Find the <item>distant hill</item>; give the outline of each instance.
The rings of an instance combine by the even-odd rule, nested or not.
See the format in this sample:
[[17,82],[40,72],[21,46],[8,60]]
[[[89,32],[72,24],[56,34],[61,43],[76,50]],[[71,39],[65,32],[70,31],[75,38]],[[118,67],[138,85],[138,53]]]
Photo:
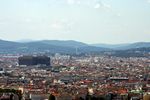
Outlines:
[[20,47],[22,44],[21,43],[13,42],[8,41],[0,40],[0,53],[9,53],[7,52],[13,53],[11,52],[16,52],[16,48]]
[[3,53],[32,53],[45,52],[56,53],[60,53],[73,54],[77,52],[78,53],[85,53],[94,52],[98,52],[102,51],[107,50],[106,48],[102,48],[98,47],[90,46],[87,44],[81,42],[69,40],[69,41],[50,40],[43,40],[41,41],[27,42],[28,43],[24,42],[25,43],[18,42],[14,42],[10,41],[0,40],[0,51],[1,55]]
[[150,50],[150,42],[140,42],[131,44],[127,44],[111,45],[107,45],[103,44],[99,45],[91,45],[84,43],[76,41],[70,40],[66,41],[54,40],[43,40],[39,41],[23,42],[14,42],[10,41],[0,40],[0,54],[8,54],[8,53],[12,54],[16,53],[25,54],[42,53],[46,52],[47,53],[53,53],[51,54],[57,53],[70,54],[74,54],[79,53],[77,54],[83,53],[88,53],[101,54],[105,52],[110,52],[112,56],[132,56],[143,56],[149,54]]
[[65,41],[61,40],[43,40],[41,41],[36,41],[38,42],[46,44],[59,46],[68,47],[74,47],[72,48],[80,47],[89,46],[86,44],[81,42],[70,40]]
[[28,39],[23,39],[15,41],[21,43],[26,43],[35,41],[36,40]]
[[136,42],[138,43],[127,44],[129,45],[119,47],[118,49],[127,50],[128,49],[141,48],[145,48],[150,47],[150,42]]
[[143,47],[147,48],[145,47],[150,47],[150,42],[137,42],[137,43],[123,44],[113,44],[115,45],[107,44],[92,44],[92,45],[97,47],[108,48],[116,50],[125,50],[137,48],[145,48]]
[[140,48],[136,48],[125,50],[117,50],[112,53],[111,56],[124,57],[150,57],[150,47],[142,47]]
[[130,45],[128,44],[92,44],[92,46],[100,47],[113,49],[117,49],[123,47]]

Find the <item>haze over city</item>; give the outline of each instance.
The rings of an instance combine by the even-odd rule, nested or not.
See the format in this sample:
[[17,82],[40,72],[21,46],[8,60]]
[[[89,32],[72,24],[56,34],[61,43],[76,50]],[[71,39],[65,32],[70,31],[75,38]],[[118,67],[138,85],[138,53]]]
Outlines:
[[92,44],[93,43],[104,43],[115,44],[126,43],[141,42],[141,41],[145,42],[149,42],[150,38],[150,0],[0,0],[0,38],[5,40],[9,40],[13,41],[25,39],[38,40],[44,40],[42,39],[51,40],[75,40],[83,42]]

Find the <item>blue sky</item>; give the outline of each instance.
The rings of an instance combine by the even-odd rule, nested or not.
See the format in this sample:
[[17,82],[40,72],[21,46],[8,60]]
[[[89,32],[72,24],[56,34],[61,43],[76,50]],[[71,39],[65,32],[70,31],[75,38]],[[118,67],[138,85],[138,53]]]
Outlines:
[[88,43],[108,43],[112,44],[121,43],[128,43],[145,41],[150,41],[150,0],[0,0],[0,39],[11,40],[18,40],[25,39],[40,40],[44,39],[53,40],[75,40]]

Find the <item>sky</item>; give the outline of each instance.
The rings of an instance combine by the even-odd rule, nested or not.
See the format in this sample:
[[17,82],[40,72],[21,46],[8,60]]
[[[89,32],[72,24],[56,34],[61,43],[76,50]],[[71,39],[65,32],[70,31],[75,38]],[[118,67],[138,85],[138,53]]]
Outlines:
[[24,39],[33,40],[44,40],[42,39],[51,40],[76,40],[81,42],[90,43],[99,43],[118,44],[122,43],[145,42],[150,42],[150,0],[0,0],[0,39],[13,41],[20,40],[26,40]]

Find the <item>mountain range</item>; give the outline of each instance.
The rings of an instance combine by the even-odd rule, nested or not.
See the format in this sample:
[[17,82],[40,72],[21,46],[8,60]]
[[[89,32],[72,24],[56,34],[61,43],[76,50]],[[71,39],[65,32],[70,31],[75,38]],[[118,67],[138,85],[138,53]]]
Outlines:
[[109,49],[98,47],[92,46],[81,42],[70,40],[66,41],[52,40],[43,40],[39,41],[23,42],[14,42],[10,41],[0,40],[0,52],[1,54],[6,53],[25,53],[42,52],[59,53],[73,54],[76,53],[83,53],[96,52],[108,50]]
[[141,48],[150,47],[150,42],[135,42],[137,43],[133,43],[119,44],[92,44],[93,46],[100,47],[107,48],[115,50],[126,50],[130,49]]
[[[21,42],[23,41],[16,42],[12,41],[0,40],[0,52],[1,54],[6,53],[32,53],[37,52],[35,53],[42,52],[59,53],[71,54],[80,53],[96,53],[104,51],[106,52],[111,51],[115,51],[122,50],[120,51],[130,50],[134,50],[134,51],[140,48],[150,48],[150,42],[140,42],[128,44],[108,45],[110,44],[88,44],[76,41],[70,40],[65,41],[61,40],[45,40],[35,41]],[[147,49],[145,50],[150,50],[148,49]]]

